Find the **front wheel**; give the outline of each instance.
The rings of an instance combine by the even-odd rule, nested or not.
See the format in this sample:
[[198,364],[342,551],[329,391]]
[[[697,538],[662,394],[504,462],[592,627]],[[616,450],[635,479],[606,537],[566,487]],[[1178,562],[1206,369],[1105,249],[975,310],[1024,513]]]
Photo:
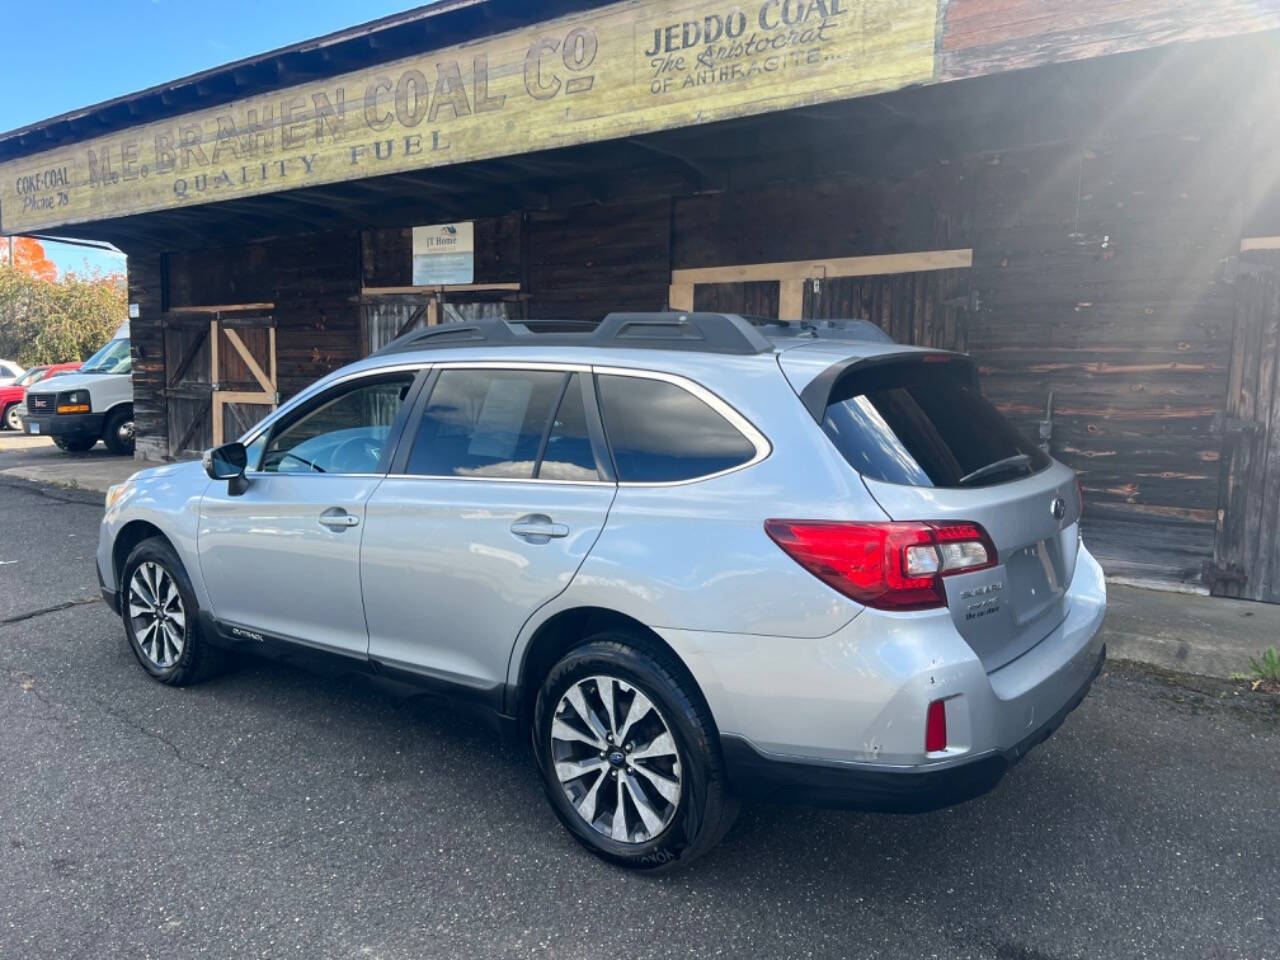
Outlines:
[[535,754],[550,803],[572,836],[598,856],[619,866],[648,871],[669,869],[692,860],[709,850],[731,825],[738,803],[728,794],[718,740],[708,711],[687,673],[667,656],[645,651],[625,634],[600,634],[567,654],[551,671],[538,694],[533,727]]
[[132,409],[127,407],[118,409],[107,416],[104,426],[103,439],[106,446],[113,454],[133,456],[135,445],[135,427]]
[[22,427],[21,421],[18,415],[18,403],[12,403],[5,408],[3,414],[3,424],[5,428],[16,431],[20,431]]
[[199,606],[185,568],[169,543],[161,537],[153,537],[138,543],[125,562],[121,584],[121,614],[131,648],[143,668],[155,679],[168,685],[181,686],[199,682],[215,671],[220,661],[219,652],[201,636],[198,619]]
[[54,437],[53,439],[56,446],[65,452],[80,453],[86,452],[92,448],[97,442],[95,438],[80,438]]

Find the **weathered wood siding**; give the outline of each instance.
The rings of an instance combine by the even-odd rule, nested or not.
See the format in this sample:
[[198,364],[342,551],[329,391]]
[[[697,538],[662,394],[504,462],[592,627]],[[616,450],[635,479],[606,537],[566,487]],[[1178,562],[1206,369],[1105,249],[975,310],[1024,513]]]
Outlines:
[[[477,219],[474,223],[474,283],[508,283],[521,281],[521,214],[515,213],[502,217]],[[412,226],[402,228],[367,230],[361,234],[361,260],[364,287],[404,287],[412,284]]]
[[560,212],[528,214],[526,221],[524,285],[529,294],[528,315],[533,318],[598,319],[613,310],[659,310],[665,308],[670,281],[671,210],[669,200],[650,203],[588,207]]
[[272,258],[277,342],[278,385],[282,402],[325,374],[358,358],[360,345],[360,313],[357,301],[360,290],[360,255],[357,231],[322,234],[282,241],[274,245]]
[[150,460],[164,459],[168,454],[168,429],[165,394],[165,341],[161,317],[165,308],[164,297],[165,264],[163,255],[142,251],[126,251],[128,258],[128,296],[130,304],[137,304],[138,316],[130,320],[136,441],[135,458]]
[[1111,573],[1200,584],[1204,562],[1212,556],[1220,441],[1211,428],[1224,402],[1233,313],[1233,293],[1221,279],[1221,265],[1239,241],[1232,211],[1246,153],[1224,133],[1183,129],[1127,136],[1088,144],[1034,148],[980,158],[974,208],[975,286],[982,305],[971,320],[968,346],[981,365],[985,390],[1022,425],[1033,431],[1053,392],[1053,453],[1077,470],[1086,489],[1086,536]]
[[1162,44],[1216,38],[1274,29],[1280,19],[1280,3],[1272,0],[1022,0],[943,0],[942,30],[936,77],[947,80],[1138,50]]
[[1226,407],[1219,421],[1223,440],[1223,458],[1220,482],[1217,536],[1209,581],[1213,594],[1280,603],[1280,250],[1266,250],[1243,254],[1234,278],[1236,310]]

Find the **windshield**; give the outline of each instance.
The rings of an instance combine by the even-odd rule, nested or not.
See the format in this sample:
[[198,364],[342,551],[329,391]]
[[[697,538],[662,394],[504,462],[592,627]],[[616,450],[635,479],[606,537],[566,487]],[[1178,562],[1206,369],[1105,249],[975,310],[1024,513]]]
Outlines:
[[79,371],[83,374],[129,374],[131,369],[130,339],[117,339],[109,342],[83,364]]
[[28,370],[16,381],[16,385],[23,386],[29,386],[42,379],[48,368],[43,366],[32,368]]
[[1004,482],[1044,469],[1051,460],[1025,438],[969,382],[936,364],[907,362],[887,364],[863,371],[854,370],[835,385],[824,416],[823,429],[851,465],[870,479],[923,487],[984,486]]

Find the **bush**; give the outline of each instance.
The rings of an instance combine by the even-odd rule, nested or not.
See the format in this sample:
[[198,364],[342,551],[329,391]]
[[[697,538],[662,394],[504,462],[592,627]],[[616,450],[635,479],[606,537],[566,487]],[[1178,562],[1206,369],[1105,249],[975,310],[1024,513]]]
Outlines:
[[39,364],[84,360],[103,345],[127,318],[127,293],[122,276],[96,273],[87,275],[67,274],[58,282],[33,276],[23,270],[0,264],[0,356],[27,367]]
[[1262,652],[1259,658],[1250,658],[1250,668],[1253,678],[1260,682],[1280,685],[1280,652],[1273,646]]

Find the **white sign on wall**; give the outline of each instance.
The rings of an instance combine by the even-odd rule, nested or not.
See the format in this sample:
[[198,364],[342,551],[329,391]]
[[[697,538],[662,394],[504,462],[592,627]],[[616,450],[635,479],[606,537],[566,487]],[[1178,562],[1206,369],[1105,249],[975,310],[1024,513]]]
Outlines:
[[412,284],[417,285],[469,284],[474,282],[474,234],[472,222],[455,223],[413,227],[412,235]]

